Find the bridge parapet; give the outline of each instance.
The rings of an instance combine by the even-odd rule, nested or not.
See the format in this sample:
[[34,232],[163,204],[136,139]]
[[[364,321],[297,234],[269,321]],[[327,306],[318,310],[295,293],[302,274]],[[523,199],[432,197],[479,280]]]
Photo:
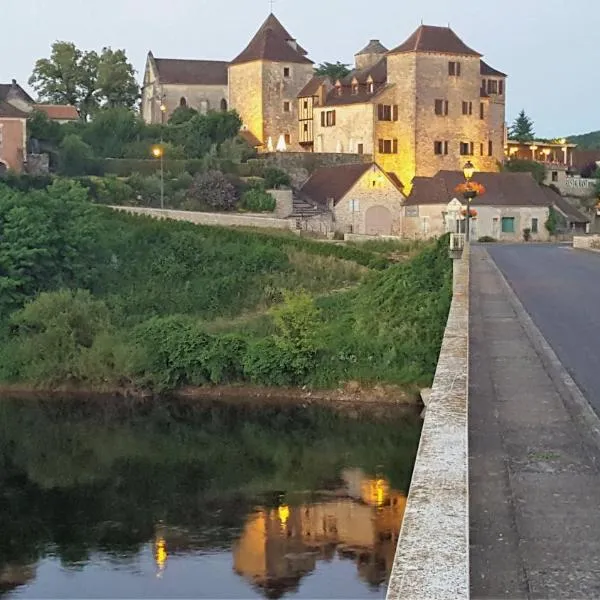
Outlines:
[[387,594],[387,600],[427,599],[445,599],[460,600],[469,598],[468,420],[469,245],[465,245],[461,258],[453,261],[453,296],[435,376],[427,408],[405,513]]

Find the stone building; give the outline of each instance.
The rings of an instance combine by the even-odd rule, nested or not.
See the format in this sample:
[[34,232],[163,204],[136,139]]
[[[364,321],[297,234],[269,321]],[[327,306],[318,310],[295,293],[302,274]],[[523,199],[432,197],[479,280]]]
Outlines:
[[[189,106],[203,113],[213,110],[228,110],[228,80],[227,73],[228,63],[224,61],[168,59],[156,58],[149,51],[146,63],[143,82],[141,107],[143,120],[148,123],[160,123],[168,118],[177,107]],[[162,112],[161,105],[166,109]]]
[[317,169],[300,190],[299,195],[330,213],[332,220],[332,230],[346,234],[398,236],[402,235],[402,215],[405,198],[396,178],[386,173],[376,164],[353,164]]
[[[475,198],[470,204],[476,215],[470,221],[471,239],[477,239],[483,236],[489,236],[501,241],[523,241],[523,229],[530,229],[532,240],[545,241],[550,238],[545,226],[552,203],[541,186],[539,186],[530,173],[496,172],[476,173],[475,180],[487,189],[483,196]],[[454,189],[465,180],[462,171],[441,171],[433,177],[415,177],[412,190],[404,205],[403,236],[409,238],[430,238],[449,232],[464,231],[466,202]]]

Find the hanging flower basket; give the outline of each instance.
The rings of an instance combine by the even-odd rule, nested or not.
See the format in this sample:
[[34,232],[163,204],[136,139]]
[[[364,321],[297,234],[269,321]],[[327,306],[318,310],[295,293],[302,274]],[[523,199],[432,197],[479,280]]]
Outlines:
[[460,184],[455,187],[454,192],[458,195],[464,195],[468,193],[472,193],[476,196],[482,196],[486,191],[485,187],[481,184],[477,182],[471,181],[469,182],[464,182]]
[[[473,219],[477,218],[478,214],[477,210],[473,208],[472,207],[469,211],[469,215],[471,219]],[[462,217],[466,217],[467,215],[467,208],[462,208],[461,213]]]

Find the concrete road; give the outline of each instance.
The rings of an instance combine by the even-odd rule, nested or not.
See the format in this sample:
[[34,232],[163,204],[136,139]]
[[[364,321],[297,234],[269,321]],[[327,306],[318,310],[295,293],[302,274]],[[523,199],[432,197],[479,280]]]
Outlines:
[[535,323],[596,411],[600,415],[600,253],[577,250],[565,245],[521,245],[490,245],[486,247]]

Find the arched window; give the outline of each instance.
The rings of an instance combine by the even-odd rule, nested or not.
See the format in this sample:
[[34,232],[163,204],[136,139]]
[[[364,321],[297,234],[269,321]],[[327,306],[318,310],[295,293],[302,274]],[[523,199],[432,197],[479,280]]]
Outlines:
[[181,97],[180,100],[180,107],[187,107],[187,101],[185,97]]
[[222,112],[226,112],[228,109],[227,99],[222,99],[220,105],[221,110]]

